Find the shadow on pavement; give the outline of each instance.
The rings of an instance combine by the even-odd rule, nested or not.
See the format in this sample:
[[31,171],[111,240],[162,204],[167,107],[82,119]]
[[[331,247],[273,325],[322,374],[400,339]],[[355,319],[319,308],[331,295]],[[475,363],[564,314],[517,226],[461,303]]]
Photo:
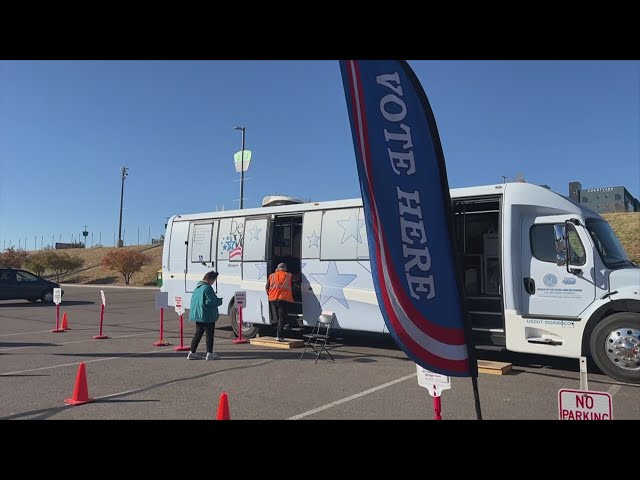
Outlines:
[[[55,304],[51,303],[43,303],[41,302],[33,303],[26,301],[22,302],[14,302],[10,303],[0,302],[0,307],[14,308],[17,307],[38,307],[55,308]],[[62,308],[70,306],[85,305],[89,305],[97,303],[93,301],[63,301],[60,306]]]
[[45,342],[6,342],[2,341],[4,342],[0,342],[0,348],[7,347],[12,348],[23,347],[27,347],[50,346],[58,346],[58,344]]

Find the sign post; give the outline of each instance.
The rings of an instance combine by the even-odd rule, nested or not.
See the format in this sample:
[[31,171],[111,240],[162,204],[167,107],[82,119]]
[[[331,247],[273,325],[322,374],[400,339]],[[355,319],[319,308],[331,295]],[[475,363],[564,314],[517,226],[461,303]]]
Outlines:
[[451,384],[450,377],[429,371],[416,364],[417,369],[418,383],[421,386],[427,389],[429,393],[434,399],[434,420],[442,420],[441,413],[441,395],[442,391],[451,388]]
[[183,316],[185,312],[182,302],[182,296],[174,296],[175,308],[175,312],[179,315],[180,333],[180,345],[175,347],[174,346],[174,351],[185,351],[190,350],[190,346],[184,346],[183,341]]
[[233,344],[246,343],[249,342],[242,337],[242,327],[243,329],[242,312],[243,308],[246,302],[246,291],[235,291],[235,302],[238,309],[238,324],[239,338],[233,340]]
[[581,356],[579,360],[580,362],[580,390],[588,391],[589,390],[588,385],[588,381],[587,362],[586,357],[582,356]]
[[558,394],[559,420],[612,420],[612,398],[610,394],[606,392],[566,389],[559,389]]
[[60,327],[59,318],[59,313],[62,294],[61,288],[54,288],[53,293],[53,301],[56,305],[56,325],[55,329],[51,330],[52,333],[60,333],[66,331]]
[[168,307],[168,292],[157,292],[155,298],[155,306],[156,310],[160,309],[160,340],[153,343],[154,346],[163,346],[170,345],[170,343],[165,341],[163,337],[163,320],[164,316],[163,313],[165,307]]
[[94,336],[93,338],[96,339],[108,339],[109,337],[105,335],[103,335],[103,322],[105,306],[106,303],[104,291],[100,290],[101,294],[102,301],[100,318],[99,335]]

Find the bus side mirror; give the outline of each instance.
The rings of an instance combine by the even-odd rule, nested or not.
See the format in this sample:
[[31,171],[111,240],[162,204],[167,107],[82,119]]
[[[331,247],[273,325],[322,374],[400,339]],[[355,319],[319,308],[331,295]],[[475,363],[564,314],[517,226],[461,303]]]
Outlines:
[[566,229],[564,224],[558,224],[554,226],[555,245],[556,255],[556,263],[558,266],[562,266],[566,265],[567,261],[567,252],[565,240],[565,233]]

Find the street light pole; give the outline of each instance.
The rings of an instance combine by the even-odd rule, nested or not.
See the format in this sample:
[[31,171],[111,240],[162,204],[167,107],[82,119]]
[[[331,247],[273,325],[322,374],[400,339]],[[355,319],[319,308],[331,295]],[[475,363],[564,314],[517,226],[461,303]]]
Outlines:
[[122,230],[122,223],[123,203],[124,181],[128,174],[128,168],[122,165],[121,170],[121,176],[122,180],[121,189],[120,215],[119,225],[118,242],[118,247],[123,247],[121,234]]
[[234,127],[235,130],[241,130],[242,134],[241,158],[241,169],[240,192],[240,209],[243,209],[243,195],[244,187],[243,189],[244,177],[244,160],[245,138],[245,127]]

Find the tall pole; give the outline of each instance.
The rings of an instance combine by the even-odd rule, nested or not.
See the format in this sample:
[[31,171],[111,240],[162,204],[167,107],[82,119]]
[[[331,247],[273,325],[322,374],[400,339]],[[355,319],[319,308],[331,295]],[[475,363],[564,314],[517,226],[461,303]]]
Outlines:
[[122,165],[121,170],[121,177],[122,181],[121,186],[121,191],[120,214],[119,226],[118,241],[118,247],[122,247],[122,235],[121,237],[122,229],[122,224],[123,204],[124,182],[128,174],[128,168]]
[[243,126],[242,131],[242,136],[241,159],[241,177],[240,188],[240,209],[243,209],[244,191],[244,159],[245,137],[245,129]]
[[246,127],[233,127],[237,130],[241,130],[242,134],[241,158],[241,169],[240,192],[240,209],[243,209],[244,176],[244,160],[245,138],[245,133]]

